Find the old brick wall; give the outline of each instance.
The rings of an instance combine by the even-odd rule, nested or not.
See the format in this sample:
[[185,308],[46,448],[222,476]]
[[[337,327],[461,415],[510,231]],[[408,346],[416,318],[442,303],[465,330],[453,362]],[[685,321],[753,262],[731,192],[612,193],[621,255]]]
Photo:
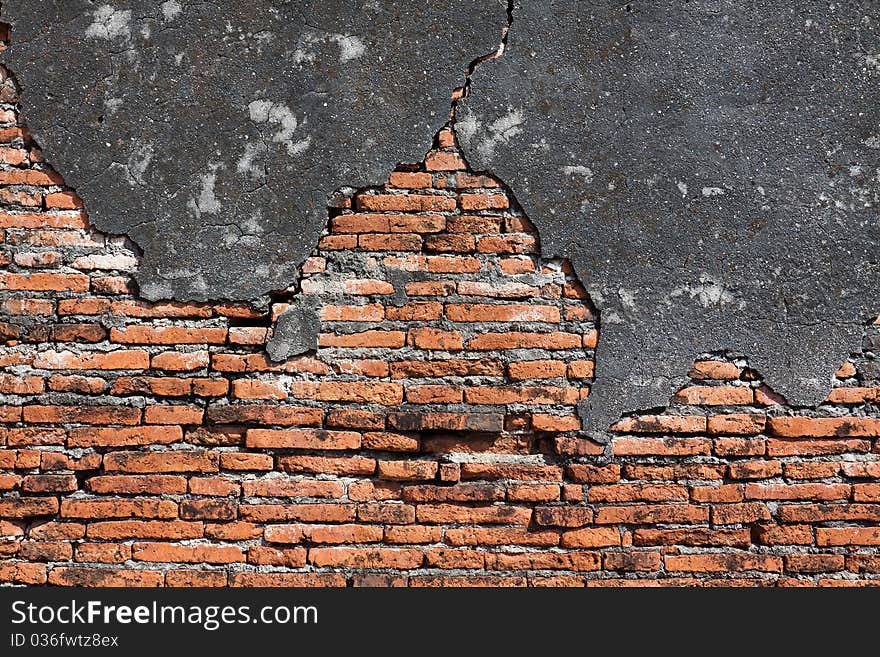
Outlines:
[[[691,384],[661,409],[620,421],[609,446],[580,437],[577,404],[588,395],[600,323],[567,262],[538,257],[538,235],[497,180],[468,171],[446,129],[422,164],[397,170],[385,185],[335,199],[324,235],[301,275],[266,308],[229,304],[144,303],[130,280],[139,256],[126,239],[92,231],[81,202],[28,141],[10,80],[0,88],[0,313],[0,584],[221,586],[472,585],[555,586],[662,584],[852,585],[880,582],[880,446],[872,330],[864,351],[842,366],[829,401],[816,409],[789,409],[742,360],[709,355],[694,364]],[[316,353],[272,363],[263,348],[274,321],[297,294],[320,297],[321,332]]]

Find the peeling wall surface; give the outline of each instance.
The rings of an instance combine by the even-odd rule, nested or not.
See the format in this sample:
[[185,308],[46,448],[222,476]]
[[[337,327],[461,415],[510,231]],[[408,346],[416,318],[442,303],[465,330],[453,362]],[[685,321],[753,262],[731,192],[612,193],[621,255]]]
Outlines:
[[740,0],[630,2],[610,0],[587,2],[516,2],[506,49],[500,58],[484,62],[472,75],[470,96],[459,105],[457,128],[467,158],[474,169],[492,171],[507,183],[539,230],[545,255],[569,256],[602,315],[596,378],[590,397],[590,428],[601,433],[622,411],[660,406],[684,383],[683,375],[697,353],[725,350],[744,355],[793,405],[814,404],[824,399],[840,361],[857,348],[865,325],[880,309],[876,252],[878,240],[877,204],[880,193],[880,7],[872,1],[778,3]]
[[451,90],[463,83],[470,61],[498,47],[506,6],[497,0],[416,2],[330,1],[317,2],[142,0],[99,2],[83,0],[16,0],[3,2],[2,20],[12,23],[14,45],[3,58],[22,88],[23,110],[36,141],[45,147],[47,157],[88,202],[91,219],[100,229],[128,235],[145,251],[137,278],[144,298],[190,300],[221,299],[249,300],[290,285],[325,224],[327,195],[343,185],[363,186],[381,183],[400,161],[420,161],[436,131],[448,121]]
[[322,2],[41,2],[5,0],[0,12],[0,84],[0,586],[880,586],[880,325],[876,275],[878,176],[878,2],[793,3],[671,2]]

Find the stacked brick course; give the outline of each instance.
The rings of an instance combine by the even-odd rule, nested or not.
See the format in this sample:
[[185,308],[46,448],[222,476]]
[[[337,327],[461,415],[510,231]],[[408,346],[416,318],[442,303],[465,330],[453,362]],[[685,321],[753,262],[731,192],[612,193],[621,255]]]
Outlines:
[[[468,171],[447,129],[419,166],[402,167],[381,187],[335,198],[324,236],[297,281],[263,307],[235,304],[148,303],[138,299],[131,277],[139,258],[128,240],[91,230],[81,202],[28,144],[10,82],[0,88],[0,259],[0,584],[223,586],[469,585],[558,586],[660,584],[850,585],[880,583],[880,422],[873,356],[876,336],[869,331],[865,352],[843,366],[829,401],[817,409],[789,409],[738,359],[702,357],[669,408],[622,419],[609,446],[579,435],[578,403],[588,396],[599,323],[567,261],[538,257],[538,236],[497,180]],[[298,296],[318,300],[321,328],[318,351],[275,364],[264,353],[275,319]]]

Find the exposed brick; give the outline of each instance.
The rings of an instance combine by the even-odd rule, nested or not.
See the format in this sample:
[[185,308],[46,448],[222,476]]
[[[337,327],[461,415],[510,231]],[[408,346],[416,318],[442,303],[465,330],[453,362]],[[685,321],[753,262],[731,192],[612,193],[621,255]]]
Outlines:
[[[0,172],[0,264],[7,266],[0,279],[0,478],[0,584],[111,586],[770,586],[872,584],[880,570],[880,446],[880,425],[872,410],[880,397],[869,367],[856,355],[837,372],[838,384],[818,409],[792,409],[743,363],[705,356],[688,372],[692,381],[661,409],[619,420],[609,445],[583,433],[582,401],[589,399],[602,323],[570,261],[538,254],[539,235],[498,180],[466,171],[451,128],[442,129],[425,163],[396,170],[384,187],[334,197],[328,229],[286,290],[274,292],[266,306],[238,303],[147,302],[132,277],[140,259],[120,236],[103,235],[89,226],[83,202],[54,174],[41,171],[38,150],[21,148],[27,132],[9,107],[0,113],[0,160],[17,164]],[[265,353],[265,340],[300,294],[316,300],[320,323],[318,351],[275,362]]]

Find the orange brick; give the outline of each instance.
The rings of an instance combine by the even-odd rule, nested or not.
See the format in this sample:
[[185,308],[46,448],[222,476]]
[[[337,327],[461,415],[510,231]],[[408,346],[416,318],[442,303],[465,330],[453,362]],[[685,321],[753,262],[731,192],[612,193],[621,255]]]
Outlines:
[[880,436],[880,419],[868,417],[829,417],[823,418],[801,417],[774,417],[768,419],[767,425],[769,433],[783,437],[873,437]]
[[324,333],[319,335],[318,344],[322,347],[375,347],[398,348],[403,347],[405,340],[405,334],[401,331],[375,330],[369,330],[356,333],[346,334]]
[[405,392],[407,401],[411,403],[425,404],[444,403],[460,403],[462,400],[462,391],[456,387],[445,385],[417,385],[407,387]]
[[141,325],[130,325],[121,329],[117,328],[111,329],[110,338],[112,342],[131,344],[153,344],[166,345],[189,344],[221,344],[226,341],[227,331],[223,328],[197,328],[173,326],[169,327],[157,327]]
[[390,406],[396,406],[403,401],[403,386],[397,383],[375,382],[356,382],[295,382],[291,384],[290,395],[295,398],[315,399],[325,401],[343,401],[363,403],[375,403]]
[[149,354],[141,350],[121,350],[106,352],[89,352],[78,354],[68,351],[59,351],[51,350],[39,353],[34,360],[34,368],[58,370],[81,369],[112,370],[145,369],[149,368]]
[[409,329],[408,338],[409,344],[421,349],[449,351],[459,350],[463,349],[463,337],[459,332],[453,331],[446,331],[430,328]]
[[184,438],[180,426],[147,426],[143,427],[121,428],[80,428],[71,430],[68,439],[68,444],[72,447],[108,447],[179,443]]
[[468,348],[476,350],[538,349],[557,350],[580,348],[582,344],[582,337],[576,334],[561,332],[537,333],[511,331],[502,333],[488,332],[476,336],[469,341]]
[[246,435],[246,446],[253,448],[284,448],[330,450],[360,449],[361,444],[361,434],[347,431],[333,431],[310,429],[268,430],[260,429],[249,429]]
[[726,572],[749,571],[782,572],[782,558],[776,556],[746,553],[714,554],[668,555],[664,558],[667,570],[672,571],[697,572]]

